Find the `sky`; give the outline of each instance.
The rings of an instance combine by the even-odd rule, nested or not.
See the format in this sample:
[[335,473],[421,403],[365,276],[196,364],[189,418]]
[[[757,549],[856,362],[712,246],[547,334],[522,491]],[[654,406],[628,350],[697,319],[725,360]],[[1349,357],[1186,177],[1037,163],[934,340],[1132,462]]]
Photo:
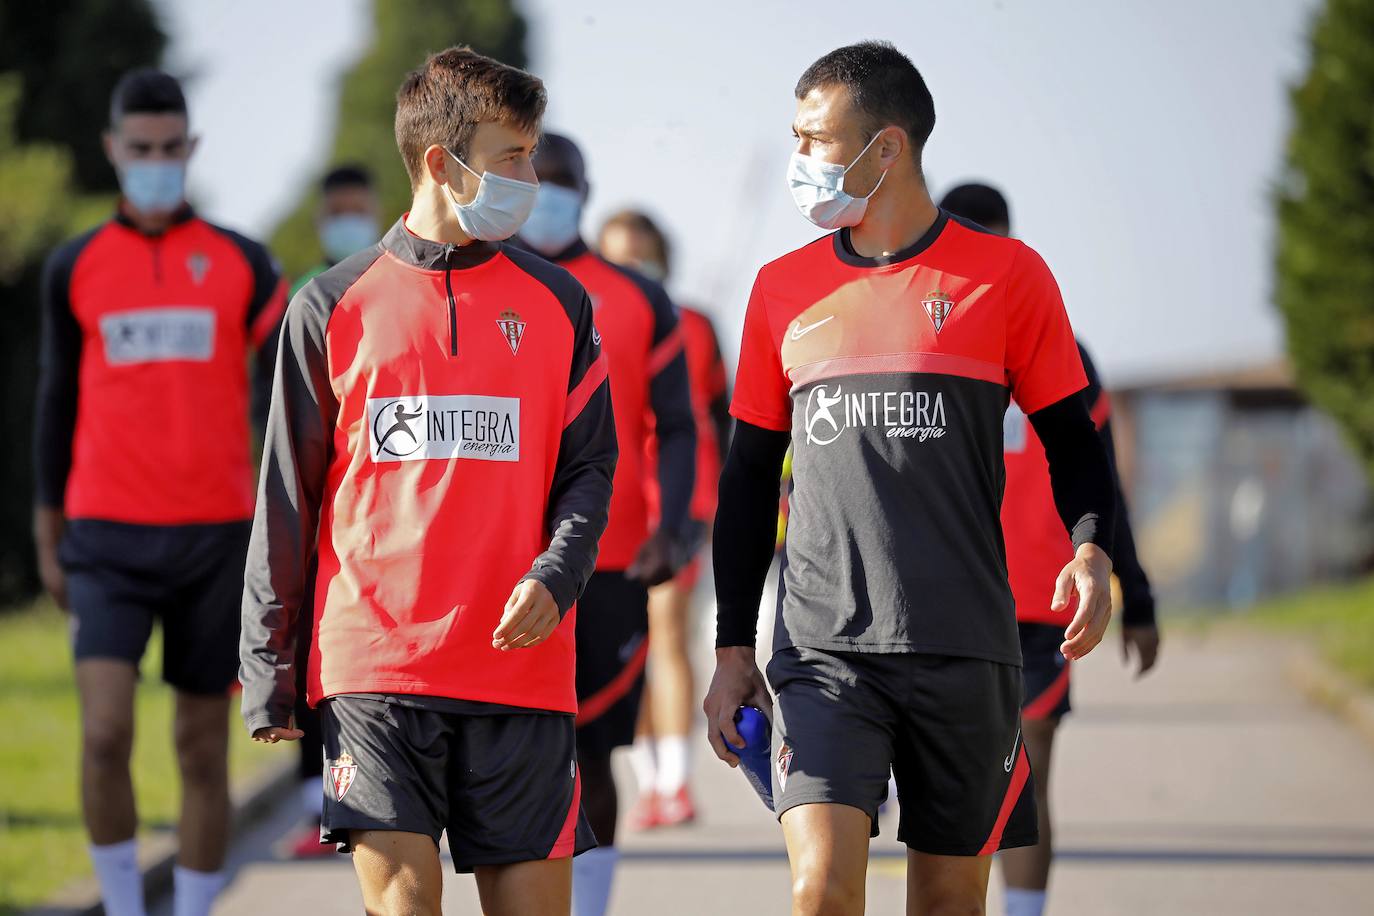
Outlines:
[[[1002,187],[1011,201],[1015,233],[1042,253],[1060,281],[1071,318],[1111,385],[1265,363],[1281,353],[1281,329],[1271,302],[1273,221],[1270,198],[1287,126],[1287,87],[1303,73],[1312,0],[1164,0],[1090,4],[1075,0],[893,0],[889,2],[700,2],[674,7],[642,2],[517,0],[531,23],[531,69],[545,80],[551,98],[545,127],[572,135],[587,154],[593,189],[584,229],[590,237],[606,214],[627,204],[645,207],[666,225],[678,251],[671,288],[681,301],[703,306],[715,316],[726,353],[734,353],[747,294],[757,267],[819,235],[793,206],[785,182],[796,79],[810,62],[832,48],[864,38],[887,38],[914,59],[936,99],[937,125],[924,155],[928,180],[936,196],[962,180],[982,179]],[[208,215],[263,236],[294,202],[299,186],[327,166],[338,78],[367,45],[370,6],[362,0],[281,3],[160,0],[159,7],[173,39],[168,64],[191,79],[187,89],[201,143],[192,171],[192,191]]]

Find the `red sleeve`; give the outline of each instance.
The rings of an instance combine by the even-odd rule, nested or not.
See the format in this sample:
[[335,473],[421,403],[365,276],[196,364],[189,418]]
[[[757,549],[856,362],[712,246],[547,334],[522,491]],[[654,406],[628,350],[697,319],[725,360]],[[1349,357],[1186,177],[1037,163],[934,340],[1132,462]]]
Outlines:
[[1085,388],[1087,380],[1074,336],[1056,281],[1042,258],[1029,247],[1021,246],[1008,279],[1006,364],[1014,400],[1028,416]]
[[781,366],[779,340],[774,334],[768,319],[765,300],[760,280],[756,279],[746,312],[734,393],[730,413],[738,419],[763,428],[778,431],[791,431],[791,415],[788,380]]

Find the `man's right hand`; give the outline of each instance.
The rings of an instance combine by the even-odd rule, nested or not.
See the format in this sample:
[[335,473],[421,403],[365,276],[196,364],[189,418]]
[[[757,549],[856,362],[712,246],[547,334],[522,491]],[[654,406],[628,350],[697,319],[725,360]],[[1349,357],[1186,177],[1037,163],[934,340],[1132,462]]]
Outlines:
[[39,506],[34,509],[34,534],[40,578],[45,590],[50,594],[57,605],[64,610],[68,609],[65,576],[58,558],[58,549],[65,527],[65,518],[61,509]]
[[740,706],[754,706],[763,711],[771,721],[772,699],[763,676],[756,665],[754,648],[750,646],[721,647],[716,650],[717,666],[703,704],[703,710],[706,716],[708,739],[716,755],[732,767],[738,766],[739,758],[731,747],[743,749],[745,742],[736,729],[734,717]]
[[289,741],[300,740],[304,735],[304,731],[290,726],[284,727],[271,726],[258,729],[253,733],[253,740],[261,743],[274,744],[284,740]]

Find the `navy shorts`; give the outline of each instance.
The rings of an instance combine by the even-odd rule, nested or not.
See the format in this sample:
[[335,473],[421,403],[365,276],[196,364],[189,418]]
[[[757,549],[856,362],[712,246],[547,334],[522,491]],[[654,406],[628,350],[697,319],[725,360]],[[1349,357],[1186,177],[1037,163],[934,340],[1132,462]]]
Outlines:
[[878,807],[886,800],[889,772],[895,779],[900,803],[899,840],[918,853],[955,856],[984,855],[1037,842],[1037,819],[1029,759],[1020,736],[1020,671],[1014,666],[973,658],[912,653],[856,653],[792,647],[776,651],[767,668],[767,678],[777,696],[779,746],[775,749],[774,792],[778,817],[792,808],[812,803],[841,804],[861,809],[871,818],[873,835],[878,835]]
[[436,698],[395,695],[344,695],[327,699],[319,705],[324,747],[324,808],[320,842],[341,843],[341,851],[350,851],[351,830],[392,830],[429,835],[437,843],[445,832],[457,872],[469,872],[480,866],[569,857],[595,847],[596,842],[580,806],[581,781],[575,758],[573,718],[566,714]]
[[1071,711],[1070,692],[1071,664],[1059,650],[1064,640],[1064,630],[1060,626],[1032,623],[1022,623],[1018,625],[1023,658],[1023,696],[1022,717],[1026,720],[1057,720]]
[[138,525],[76,518],[68,523],[58,554],[66,577],[75,659],[113,658],[139,666],[156,619],[163,628],[163,680],[180,691],[207,695],[226,692],[236,681],[239,663],[240,613],[250,522],[171,526]]
[[597,572],[592,575],[577,606],[576,629],[576,689],[579,705],[577,720],[577,745],[581,755],[608,756],[615,748],[633,743],[644,684],[648,647],[648,592],[644,585],[620,572]]

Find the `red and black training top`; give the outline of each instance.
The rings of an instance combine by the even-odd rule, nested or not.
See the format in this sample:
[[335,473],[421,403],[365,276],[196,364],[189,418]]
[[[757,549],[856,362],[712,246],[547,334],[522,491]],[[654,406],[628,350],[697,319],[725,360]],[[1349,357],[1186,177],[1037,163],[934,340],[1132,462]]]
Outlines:
[[[575,713],[573,607],[595,565],[598,540],[606,524],[617,451],[605,360],[586,291],[567,271],[507,244],[443,245],[414,236],[401,218],[380,242],[311,280],[292,300],[284,324],[245,583],[241,650],[244,718],[249,730],[287,723],[293,706],[296,617],[303,609],[314,616],[314,638],[308,665],[307,698],[312,705],[337,694],[377,693],[467,701]],[[491,637],[515,584],[526,577],[544,582],[567,617],[548,640],[533,648],[504,652],[491,647]]]
[[151,525],[174,525],[239,521],[253,515],[251,453],[249,356],[255,355],[251,397],[254,417],[262,421],[268,399],[278,330],[285,305],[285,287],[277,266],[263,246],[236,233],[208,223],[185,206],[162,234],[144,235],[122,214],[54,250],[46,262],[42,286],[42,336],[35,437],[36,488],[39,505],[62,509],[68,517]]
[[[1069,429],[1081,418],[1097,455],[1082,471],[1110,495],[1105,462],[1076,395],[1087,382],[1057,285],[1040,255],[1019,241],[994,236],[941,212],[929,231],[908,249],[886,258],[860,257],[849,244],[847,231],[834,232],[761,268],[746,313],[732,412],[744,424],[789,435],[793,449],[792,486],[774,647],[801,646],[844,651],[934,653],[1020,664],[1020,651],[999,515],[1003,487],[1002,418],[1012,397],[1032,416],[1067,402]],[[715,549],[723,644],[752,644],[752,626],[740,633],[726,623],[738,613],[722,578],[722,553],[736,548],[720,539],[727,508],[724,480]],[[1092,517],[1110,518],[1110,502],[1093,508]]]
[[[1003,434],[1006,484],[1001,514],[1009,576],[1019,622],[1067,626],[1076,608],[1076,601],[1063,611],[1049,610],[1058,574],[1074,555],[1074,548],[1056,507],[1045,448],[1024,411],[1013,402],[1005,413]],[[1140,563],[1115,462],[1110,399],[1085,348],[1078,346],[1089,385],[1081,393],[1113,468],[1113,481],[1117,500],[1114,529],[1113,566],[1122,588],[1124,622],[1128,625],[1154,625],[1155,603],[1150,583]]]
[[571,273],[585,287],[595,310],[596,324],[603,337],[608,366],[619,451],[608,525],[601,541],[597,570],[622,572],[632,564],[650,531],[650,492],[646,486],[646,449],[651,429],[656,433],[663,458],[658,464],[657,477],[663,496],[659,526],[678,537],[688,517],[695,473],[696,429],[692,414],[688,372],[680,314],[661,286],[651,279],[600,257],[579,240],[551,260]]

